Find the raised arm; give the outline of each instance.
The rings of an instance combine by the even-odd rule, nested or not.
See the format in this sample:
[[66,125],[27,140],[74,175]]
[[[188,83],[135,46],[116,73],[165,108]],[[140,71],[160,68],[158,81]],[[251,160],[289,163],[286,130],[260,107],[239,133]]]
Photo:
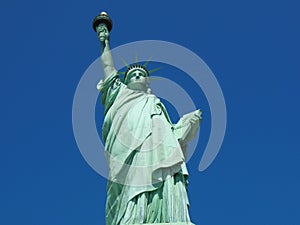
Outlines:
[[110,35],[106,25],[103,23],[102,23],[98,25],[96,29],[99,41],[100,41],[100,52],[102,64],[104,71],[104,79],[108,78],[109,76],[113,75],[117,72],[114,66],[112,55],[110,50],[109,39]]

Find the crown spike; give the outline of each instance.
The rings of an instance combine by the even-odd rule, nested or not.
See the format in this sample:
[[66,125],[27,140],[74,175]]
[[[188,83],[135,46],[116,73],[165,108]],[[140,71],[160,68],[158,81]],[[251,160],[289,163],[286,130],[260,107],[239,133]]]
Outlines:
[[162,68],[156,68],[148,71],[149,75],[161,69]]
[[130,66],[125,60],[123,57],[120,57],[121,61],[123,62],[127,69],[131,68],[130,67]]
[[158,77],[150,77],[150,79],[149,77],[150,81],[162,80],[164,78]]
[[147,66],[152,59],[152,56],[150,56],[147,61],[143,64],[143,67],[147,67]]

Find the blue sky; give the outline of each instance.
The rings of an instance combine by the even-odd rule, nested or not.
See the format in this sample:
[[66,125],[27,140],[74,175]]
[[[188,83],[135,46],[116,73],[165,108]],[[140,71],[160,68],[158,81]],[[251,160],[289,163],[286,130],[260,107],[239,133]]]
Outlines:
[[[296,1],[239,1],[235,0],[223,1],[141,1],[42,1],[1,1],[0,13],[1,33],[1,115],[1,144],[0,225],[68,225],[95,225],[104,224],[104,213],[106,180],[93,171],[80,154],[72,131],[72,102],[77,85],[85,70],[99,55],[99,43],[91,25],[93,18],[102,10],[108,11],[115,23],[110,39],[112,48],[134,41],[145,40],[162,40],[176,43],[189,49],[202,58],[214,73],[223,91],[227,108],[227,130],[221,151],[211,166],[203,172],[198,172],[198,166],[209,136],[211,118],[207,101],[194,84],[189,83],[191,95],[198,96],[196,104],[204,113],[200,140],[195,153],[189,163],[190,179],[189,192],[191,207],[190,213],[194,223],[209,225],[223,224],[240,225],[260,224],[265,225],[300,225],[300,175],[299,115],[300,77],[299,54],[300,50],[299,5]],[[176,71],[175,67],[159,70],[160,76]],[[95,115],[97,121],[102,120]],[[176,113],[171,115],[176,119]]]

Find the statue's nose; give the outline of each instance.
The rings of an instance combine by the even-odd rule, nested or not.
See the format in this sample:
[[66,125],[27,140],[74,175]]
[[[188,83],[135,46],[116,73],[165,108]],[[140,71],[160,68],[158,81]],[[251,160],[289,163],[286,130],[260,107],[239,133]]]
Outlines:
[[136,79],[140,79],[140,76],[138,75],[137,74]]

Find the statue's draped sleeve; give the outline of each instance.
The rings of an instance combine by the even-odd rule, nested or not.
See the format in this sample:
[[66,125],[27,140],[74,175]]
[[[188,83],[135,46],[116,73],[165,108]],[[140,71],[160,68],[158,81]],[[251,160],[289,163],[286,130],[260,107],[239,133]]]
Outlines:
[[102,95],[101,99],[102,103],[105,107],[105,114],[108,111],[114,102],[121,89],[122,89],[127,86],[123,84],[120,79],[118,73],[115,73],[113,74],[105,79],[106,80],[100,80],[100,81],[97,85],[97,89],[99,90]]

